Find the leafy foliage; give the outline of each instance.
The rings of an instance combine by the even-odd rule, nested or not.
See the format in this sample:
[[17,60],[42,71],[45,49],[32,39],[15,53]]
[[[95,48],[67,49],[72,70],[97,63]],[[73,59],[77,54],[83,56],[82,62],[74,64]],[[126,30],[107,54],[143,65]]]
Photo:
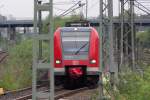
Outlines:
[[150,45],[150,29],[148,29],[148,30],[143,32],[139,32],[137,33],[137,37],[142,44],[143,42],[143,45],[147,47],[148,46],[150,46],[149,43]]
[[120,95],[126,99],[124,100],[149,100],[150,96],[150,84],[149,86],[150,80],[150,68],[146,71],[145,71],[143,76],[142,78],[139,74],[135,74],[134,72],[134,75],[132,71],[132,73],[127,73],[124,75],[122,75],[120,80],[121,80],[119,85],[118,87],[119,91],[119,95]]
[[0,78],[1,79],[0,82],[0,87],[2,87],[6,89],[13,90],[11,89],[16,89],[31,85],[31,74],[32,58],[32,40],[25,40],[27,41],[23,41],[19,44],[9,50],[9,55],[7,61],[2,64],[0,64],[1,75]]
[[[2,87],[7,90],[12,90],[21,88],[29,86],[31,86],[32,80],[32,40],[30,39],[26,40],[20,42],[22,43],[16,45],[13,47],[9,49],[9,55],[6,62],[0,64],[0,82],[0,87]],[[49,51],[47,42],[44,41],[42,44],[43,52],[43,57],[49,59]]]
[[[80,18],[80,16],[78,15],[71,15],[73,16],[65,17],[54,17],[54,29],[55,31],[58,27],[62,27],[66,25],[64,24],[68,21],[72,21],[81,19]],[[48,33],[49,28],[48,30],[49,26],[49,16],[44,20],[43,25],[43,31],[44,33]]]

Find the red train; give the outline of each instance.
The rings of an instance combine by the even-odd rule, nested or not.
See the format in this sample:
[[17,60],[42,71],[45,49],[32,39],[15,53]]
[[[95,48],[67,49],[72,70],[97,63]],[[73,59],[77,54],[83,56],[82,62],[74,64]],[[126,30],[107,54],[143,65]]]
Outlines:
[[60,82],[63,83],[65,88],[70,88],[77,87],[85,85],[91,86],[96,85],[99,79],[99,37],[98,33],[95,28],[89,27],[61,27],[56,30],[54,34],[54,63],[55,69],[54,67],[55,73],[55,77],[56,83],[59,83]]

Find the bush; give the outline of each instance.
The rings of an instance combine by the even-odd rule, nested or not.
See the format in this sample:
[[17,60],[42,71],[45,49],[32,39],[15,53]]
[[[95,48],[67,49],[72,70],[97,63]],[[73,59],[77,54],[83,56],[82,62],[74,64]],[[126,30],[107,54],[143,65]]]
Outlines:
[[[54,31],[59,27],[64,27],[66,22],[71,21],[80,20],[80,16],[78,15],[71,15],[73,16],[65,17],[54,17]],[[48,32],[49,28],[48,30],[49,26],[48,28],[49,24],[49,15],[43,22],[43,27],[42,31],[45,33],[49,33]]]
[[[1,87],[7,90],[12,90],[22,88],[29,86],[31,86],[32,82],[32,40],[30,39],[31,40],[27,39],[29,40],[25,40],[20,43],[9,49],[9,55],[4,63],[0,64],[0,87]],[[42,44],[43,52],[43,58],[48,60],[49,58],[49,53],[48,44],[47,42],[43,42]]]
[[126,73],[126,74],[121,76],[121,81],[118,87],[119,91],[119,95],[123,96],[125,99],[126,100],[149,100],[150,96],[150,84],[149,86],[150,80],[150,68],[148,69],[146,69],[148,70],[144,72],[144,76],[142,77],[138,74],[132,73],[134,72],[130,73]]
[[32,40],[25,40],[27,41],[23,41],[19,44],[15,46],[9,50],[9,55],[6,61],[2,64],[0,64],[1,75],[0,78],[1,79],[0,82],[0,87],[4,87],[2,88],[9,90],[16,89],[28,86],[31,86],[31,74],[32,58]]
[[140,32],[138,32],[136,36],[140,43],[141,42],[142,43],[144,47],[150,47],[150,29],[146,30],[148,31]]

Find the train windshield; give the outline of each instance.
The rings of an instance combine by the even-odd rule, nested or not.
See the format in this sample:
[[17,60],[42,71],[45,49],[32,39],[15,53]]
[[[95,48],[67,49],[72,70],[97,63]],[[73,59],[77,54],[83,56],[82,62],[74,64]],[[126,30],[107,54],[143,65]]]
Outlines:
[[88,56],[89,46],[89,42],[90,32],[63,32],[61,33],[62,37],[62,44],[64,59],[86,59]]

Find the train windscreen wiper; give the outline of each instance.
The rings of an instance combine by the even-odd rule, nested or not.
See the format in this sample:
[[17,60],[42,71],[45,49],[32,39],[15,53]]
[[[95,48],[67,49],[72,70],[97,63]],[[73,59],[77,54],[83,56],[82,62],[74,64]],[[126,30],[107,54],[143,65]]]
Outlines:
[[87,42],[79,48],[80,49],[76,51],[75,54],[76,56],[80,51],[80,50],[86,46],[89,42]]

